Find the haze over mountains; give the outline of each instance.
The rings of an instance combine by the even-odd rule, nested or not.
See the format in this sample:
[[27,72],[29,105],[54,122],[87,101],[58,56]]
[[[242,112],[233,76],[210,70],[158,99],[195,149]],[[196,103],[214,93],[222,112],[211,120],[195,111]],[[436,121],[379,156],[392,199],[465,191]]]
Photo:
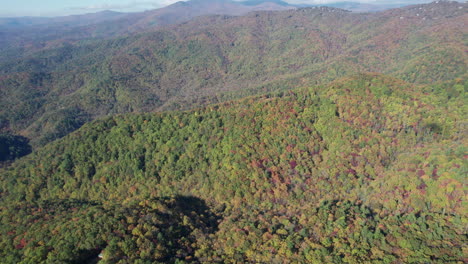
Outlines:
[[[0,18],[0,32],[3,37],[1,40],[3,49],[19,44],[26,39],[35,40],[65,37],[73,37],[77,39],[102,37],[134,32],[144,31],[166,25],[180,23],[199,16],[210,15],[226,15],[235,16],[254,11],[278,11],[303,7],[312,7],[303,5],[294,5],[281,1],[248,1],[240,2],[228,0],[192,0],[185,2],[181,1],[163,8],[137,13],[123,13],[108,11],[79,15],[47,18],[41,17]],[[348,10],[359,9],[363,10],[372,5],[352,2],[337,2],[326,4],[328,6]],[[379,4],[377,10],[387,9],[391,6],[399,6],[397,5]],[[440,1],[440,3],[450,3],[450,1]]]
[[[295,5],[282,1],[271,1],[263,0],[242,2],[229,0],[192,0],[187,2],[181,1],[163,8],[137,13],[122,13],[111,11],[104,11],[96,13],[49,18],[41,17],[22,17],[0,18],[0,49],[6,49],[11,46],[20,44],[25,41],[36,41],[42,39],[55,39],[65,36],[72,39],[78,39],[114,36],[127,33],[140,31],[171,24],[177,24],[199,16],[210,15],[225,15],[238,16],[254,11],[278,11],[303,7],[315,7],[323,5]],[[368,12],[384,10],[394,7],[402,6],[402,4],[383,4],[375,5],[352,2],[337,2],[326,4],[327,6],[360,12]]]
[[197,0],[177,3],[165,8],[134,14],[112,12],[48,19],[2,20],[0,28],[0,235],[0,258],[2,263],[446,263],[466,263],[468,211],[466,205],[468,87],[467,72],[467,3],[442,1],[369,13],[352,12],[334,7],[292,7],[282,2],[238,2]]
[[40,40],[53,40],[64,37],[70,40],[80,40],[88,38],[98,38],[116,36],[123,34],[133,33],[156,28],[166,25],[175,24],[187,21],[195,17],[206,15],[214,15],[219,14],[236,16],[245,14],[249,12],[261,10],[281,10],[294,9],[295,7],[287,5],[281,5],[276,3],[268,2],[251,3],[247,5],[228,0],[193,0],[186,2],[178,2],[163,8],[148,11],[139,13],[122,13],[107,11],[96,13],[80,15],[51,18],[0,18],[0,43],[1,45],[0,50],[13,46],[24,45],[24,42],[36,42]]
[[466,74],[467,57],[463,38],[466,33],[466,4],[443,2],[365,14],[348,12],[340,9],[321,7],[274,12],[256,12],[237,17],[223,16],[204,16],[185,23],[162,28],[151,26],[152,12],[122,26],[127,20],[100,23],[69,31],[65,34],[36,37],[32,40],[3,39],[11,45],[0,53],[0,85],[3,95],[0,101],[0,128],[32,138],[33,145],[40,145],[70,132],[85,122],[104,115],[129,112],[183,109],[269,91],[326,82],[350,74],[366,71],[386,73],[410,82],[427,83],[454,79]]
[[84,23],[91,24],[107,20],[112,20],[120,18],[124,16],[130,21],[134,19],[143,18],[143,20],[152,20],[153,25],[162,25],[179,23],[201,15],[214,15],[218,14],[235,15],[241,15],[252,11],[265,10],[283,10],[290,9],[295,7],[284,2],[265,1],[249,2],[239,2],[228,0],[193,0],[185,2],[180,1],[165,7],[144,12],[132,13],[122,13],[110,11],[103,11],[101,12],[81,15],[67,16],[51,18],[28,17],[22,18],[1,18],[0,25],[6,28],[10,27],[35,26],[46,24],[64,24],[68,26],[76,26]]
[[130,17],[150,15],[153,19],[152,23],[156,25],[161,25],[179,23],[201,15],[213,15],[217,14],[234,15],[242,15],[254,11],[277,11],[304,7],[323,6],[333,7],[358,12],[373,12],[403,6],[403,4],[370,4],[346,1],[323,4],[310,5],[304,4],[292,4],[279,0],[259,0],[243,1],[221,0],[192,0],[188,1],[180,1],[165,7],[140,13],[126,13],[111,11],[103,11],[95,13],[76,15],[53,17],[10,17],[0,18],[0,29],[16,29],[24,27],[47,25],[47,26],[60,25],[70,27],[87,25],[109,20],[113,20],[128,16]]

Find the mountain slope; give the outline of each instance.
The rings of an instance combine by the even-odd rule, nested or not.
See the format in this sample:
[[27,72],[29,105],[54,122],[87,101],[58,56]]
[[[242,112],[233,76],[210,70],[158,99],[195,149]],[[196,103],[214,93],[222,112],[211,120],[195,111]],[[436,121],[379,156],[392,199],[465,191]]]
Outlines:
[[336,9],[322,7],[278,12],[260,12],[241,17],[212,16],[199,18],[183,24],[162,29],[148,33],[132,35],[103,41],[97,40],[76,44],[67,43],[23,58],[5,61],[0,67],[0,86],[2,95],[0,99],[0,128],[31,138],[35,147],[67,134],[88,121],[109,114],[174,109],[187,109],[210,103],[276,90],[285,90],[300,86],[326,82],[345,75],[365,71],[381,72],[415,83],[429,83],[465,77],[468,59],[465,50],[466,28],[463,23],[466,19],[466,11],[458,7],[464,4],[442,3],[392,10],[375,14],[355,14]]
[[209,15],[228,15],[235,16],[244,15],[250,12],[263,10],[266,11],[276,11],[294,9],[294,7],[286,5],[282,5],[272,2],[266,1],[252,5],[245,5],[241,2],[222,0],[192,0],[185,2],[181,1],[163,8],[146,12],[146,18],[142,19],[136,26],[143,27],[147,27],[147,24],[156,24],[160,25],[175,24],[187,21],[198,16]]
[[36,29],[40,26],[46,25],[47,27],[62,26],[74,27],[79,26],[83,26],[97,23],[118,18],[126,15],[118,12],[108,11],[103,11],[101,12],[79,15],[74,15],[58,17],[14,17],[0,18],[0,29],[4,30],[13,29],[17,30],[26,27],[35,27]]
[[42,49],[46,47],[52,47],[64,42],[77,42],[88,39],[115,37],[128,34],[156,29],[166,25],[177,24],[190,20],[196,17],[208,15],[224,15],[239,16],[255,11],[275,11],[295,9],[295,6],[286,6],[266,1],[253,5],[245,5],[241,2],[226,0],[193,0],[185,2],[180,1],[171,5],[158,9],[134,13],[121,13],[106,11],[97,13],[53,18],[0,18],[0,50],[10,54],[14,52],[17,57]]
[[374,4],[370,4],[355,2],[349,2],[343,1],[345,2],[336,2],[334,3],[322,4],[322,6],[326,6],[343,9],[355,12],[374,12],[383,11],[388,9],[401,7],[405,5],[405,3],[401,4],[402,3],[396,4],[380,4],[378,3]]
[[[340,80],[328,85],[235,101],[186,112],[172,112],[157,114],[129,114],[98,120],[20,160],[1,172],[2,234],[1,258],[19,261],[42,261],[46,259],[80,259],[94,249],[104,250],[110,257],[127,258],[129,262],[163,260],[166,256],[181,261],[234,263],[243,262],[310,262],[333,263],[366,262],[430,262],[441,263],[463,261],[463,245],[467,243],[463,228],[466,221],[465,194],[462,188],[466,167],[465,151],[467,144],[463,125],[466,121],[466,83],[455,81],[439,86],[419,86],[376,74],[364,74]],[[185,211],[173,213],[161,197],[195,197],[208,207],[190,215]],[[82,240],[99,242],[78,244],[83,251],[67,250],[58,255],[65,248],[75,248],[77,235],[65,228],[51,228],[68,222],[69,213],[76,230],[88,230],[89,215],[105,218],[94,222],[95,231],[85,233]],[[117,216],[121,224],[112,222],[112,208],[131,208],[139,218]],[[54,244],[47,229],[37,229],[45,219],[50,219],[51,230],[61,237],[71,237],[60,244]],[[178,219],[168,233],[161,233],[160,228],[171,223],[157,216],[165,213]],[[209,229],[201,214],[219,218],[219,223]],[[33,211],[35,217],[23,220],[15,217]],[[80,200],[81,205],[57,206]],[[158,230],[151,230],[151,221],[157,224]],[[173,248],[169,245],[188,245],[191,247]],[[54,209],[61,217],[49,216]],[[186,242],[188,233],[192,242]],[[119,231],[111,234],[112,227]]]

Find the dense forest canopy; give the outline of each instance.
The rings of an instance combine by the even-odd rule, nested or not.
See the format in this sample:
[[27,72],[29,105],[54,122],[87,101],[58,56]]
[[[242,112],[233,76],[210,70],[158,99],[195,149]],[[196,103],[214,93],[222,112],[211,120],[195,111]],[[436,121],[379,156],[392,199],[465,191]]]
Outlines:
[[[45,39],[23,40],[3,45],[10,48],[0,51],[0,129],[29,138],[32,146],[37,147],[64,136],[95,118],[121,113],[189,109],[257,94],[327,83],[338,78],[361,72],[380,72],[413,83],[429,83],[447,81],[465,77],[467,65],[466,44],[466,3],[441,2],[373,13],[352,13],[339,9],[326,7],[301,9],[278,12],[257,12],[238,17],[222,16],[201,17],[182,24],[165,27],[149,27],[127,28],[120,23],[108,22],[86,26],[87,30],[98,30],[88,36],[79,35],[84,29],[80,27],[68,34],[62,34]],[[124,31],[110,36],[102,36],[100,32],[108,32],[113,26]]]
[[241,16],[208,16],[165,27],[151,26],[149,17],[141,17],[138,23],[114,12],[101,15],[117,18],[111,22],[102,17],[95,17],[96,24],[90,23],[36,38],[26,34],[0,40],[0,240],[0,263],[438,263],[463,263],[468,260],[467,159],[467,51],[466,3],[440,1],[376,13],[353,13],[329,7],[308,8],[278,12],[256,12]]
[[1,185],[2,225],[1,257],[12,263],[50,261],[79,262],[104,251],[104,262],[137,263],[156,262],[187,263],[227,263],[250,262],[273,263],[297,262],[324,263],[454,263],[463,262],[466,256],[466,205],[464,183],[466,179],[466,81],[457,80],[435,85],[416,85],[378,74],[361,74],[325,85],[248,98],[184,112],[117,115],[95,121],[19,160],[3,171]]

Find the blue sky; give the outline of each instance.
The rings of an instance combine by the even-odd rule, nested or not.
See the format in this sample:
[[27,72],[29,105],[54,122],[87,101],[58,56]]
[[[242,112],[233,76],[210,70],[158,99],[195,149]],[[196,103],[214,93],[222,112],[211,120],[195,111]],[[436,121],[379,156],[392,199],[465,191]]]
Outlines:
[[[111,10],[123,12],[133,12],[159,8],[176,2],[180,0],[0,0],[0,17],[25,16],[54,16],[75,14],[90,13],[106,10]],[[426,3],[432,1],[422,0],[348,0],[346,1],[369,3],[383,3],[387,4],[400,3],[410,4],[417,3]],[[313,4],[335,2],[339,2],[344,0],[284,0],[287,2],[296,4],[301,3]]]

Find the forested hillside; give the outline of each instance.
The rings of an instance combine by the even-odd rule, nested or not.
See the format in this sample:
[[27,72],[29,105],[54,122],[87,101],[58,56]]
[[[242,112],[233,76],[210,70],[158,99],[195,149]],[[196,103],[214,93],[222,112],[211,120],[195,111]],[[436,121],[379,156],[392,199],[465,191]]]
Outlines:
[[0,51],[10,51],[18,49],[26,53],[40,49],[53,47],[63,42],[77,42],[88,39],[102,39],[144,31],[152,31],[166,25],[180,24],[196,17],[210,15],[222,15],[239,16],[255,11],[277,11],[297,8],[282,1],[277,2],[269,1],[242,2],[229,0],[191,0],[187,1],[180,1],[162,8],[133,13],[121,13],[109,11],[79,15],[58,17],[24,17],[0,18]]
[[257,94],[327,83],[343,76],[367,71],[383,73],[413,83],[433,83],[465,78],[467,65],[466,44],[466,3],[442,2],[423,5],[419,5],[372,14],[352,13],[338,9],[323,7],[274,12],[256,12],[240,17],[218,16],[201,17],[182,24],[160,28],[146,27],[127,28],[112,38],[101,39],[99,34],[112,32],[111,27],[124,28],[118,23],[101,23],[98,27],[88,26],[93,33],[71,41],[65,33],[62,39],[42,40],[2,51],[0,57],[0,130],[30,138],[33,147],[41,146],[74,130],[87,122],[103,116],[122,113],[188,109]]
[[468,83],[461,79],[428,85],[416,85],[379,74],[360,74],[323,85],[246,98],[184,112],[174,112],[118,115],[97,120],[17,161],[10,167],[1,171],[0,197],[1,225],[0,258],[7,263],[28,263],[53,262],[82,263],[103,253],[102,263],[421,263],[463,263],[466,259],[466,162],[466,93]]
[[[227,10],[238,15],[266,3],[257,0],[242,4],[221,0],[196,0],[138,14],[105,13],[89,15],[86,23],[75,17],[42,20],[21,20],[17,23],[49,23],[53,28],[17,26],[18,31],[0,29],[0,232],[0,263],[389,263],[464,263],[468,262],[467,153],[467,3],[443,1],[374,13],[353,13],[330,7],[302,8],[277,12],[255,12],[239,17],[222,15],[191,18],[215,10]],[[270,8],[288,8],[282,1],[275,1]]]

